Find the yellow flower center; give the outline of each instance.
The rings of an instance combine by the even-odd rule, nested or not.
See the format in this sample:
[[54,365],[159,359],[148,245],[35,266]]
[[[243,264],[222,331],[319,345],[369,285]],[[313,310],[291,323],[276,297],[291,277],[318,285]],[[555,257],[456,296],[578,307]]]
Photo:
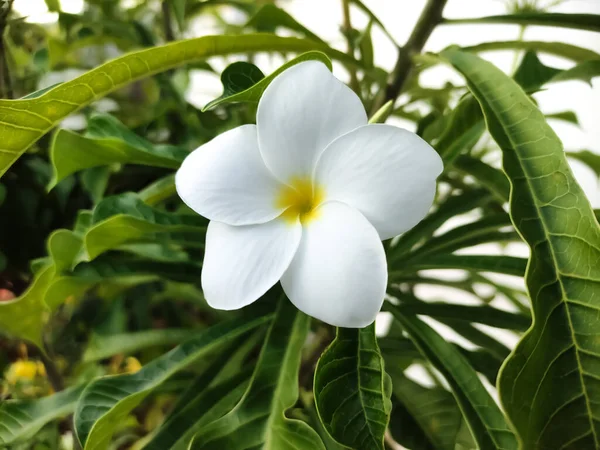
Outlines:
[[317,217],[316,207],[324,200],[324,191],[322,187],[313,184],[309,177],[293,177],[288,184],[282,188],[276,199],[276,208],[286,208],[281,217],[286,221],[290,223],[295,223],[298,218],[304,224]]

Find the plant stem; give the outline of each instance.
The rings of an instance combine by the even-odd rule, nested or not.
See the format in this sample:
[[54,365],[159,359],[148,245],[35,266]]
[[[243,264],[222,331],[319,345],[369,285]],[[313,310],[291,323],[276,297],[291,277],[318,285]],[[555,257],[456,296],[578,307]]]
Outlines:
[[[352,27],[350,13],[350,0],[342,0],[343,24],[342,24],[344,32],[345,37],[347,42],[347,54],[353,58],[355,57],[355,49],[351,33],[352,33]],[[356,71],[356,69],[352,67],[348,68],[350,75],[350,87],[357,93],[359,93],[360,88]]]
[[170,42],[175,40],[172,24],[172,17],[170,4],[170,0],[163,0],[161,7],[163,19],[163,28],[166,42]]
[[4,43],[4,36],[6,28],[6,21],[11,11],[14,0],[8,0],[5,9],[0,12],[0,93],[2,98],[13,98],[14,93],[8,65],[8,60]]
[[408,78],[413,67],[413,56],[421,52],[426,42],[436,26],[442,22],[442,12],[448,0],[428,0],[426,5],[413,30],[405,45],[399,49],[399,55],[394,69],[392,73],[384,94],[377,99],[374,104],[373,111],[377,111],[382,105],[391,100],[394,102],[401,92]]

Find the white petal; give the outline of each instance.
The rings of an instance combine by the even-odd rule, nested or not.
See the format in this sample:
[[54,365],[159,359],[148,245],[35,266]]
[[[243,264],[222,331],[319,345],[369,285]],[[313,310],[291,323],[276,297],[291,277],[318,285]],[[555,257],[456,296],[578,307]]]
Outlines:
[[202,216],[232,225],[244,225],[262,223],[269,221],[280,215],[283,209],[276,207],[276,198],[281,189],[281,185],[272,175],[262,161],[258,147],[256,125],[244,125],[223,133],[191,153],[184,161],[176,175],[176,186],[178,194],[189,207]]
[[315,182],[323,188],[326,200],[337,200],[355,207],[371,222],[378,232],[382,240],[390,238],[409,230],[424,218],[432,205],[436,189],[436,179],[443,169],[442,160],[436,151],[417,135],[406,130],[388,125],[378,125],[374,124],[361,127],[340,137],[329,145],[318,160],[315,171]]
[[206,239],[205,254],[202,271],[202,285],[205,298],[210,306],[217,309],[228,310],[238,309],[255,301],[270,289],[280,278],[289,265],[299,245],[302,233],[302,228],[299,222],[294,224],[278,219],[262,224],[236,227],[213,221],[209,223]]
[[315,61],[307,61],[293,66],[282,73],[268,86],[259,103],[257,114],[257,121],[260,150],[265,163],[276,177],[286,183],[293,177],[310,175],[318,156],[328,144],[341,135],[349,131],[367,123],[367,117],[361,101],[353,91],[333,76],[323,63]]
[[376,231],[363,215],[353,208],[337,201],[320,205],[316,218],[303,227],[303,233],[300,246],[290,266],[281,279],[282,286],[288,297],[297,308],[309,315],[335,326],[354,328],[361,328],[373,322],[383,303],[387,281],[387,266],[383,246]]

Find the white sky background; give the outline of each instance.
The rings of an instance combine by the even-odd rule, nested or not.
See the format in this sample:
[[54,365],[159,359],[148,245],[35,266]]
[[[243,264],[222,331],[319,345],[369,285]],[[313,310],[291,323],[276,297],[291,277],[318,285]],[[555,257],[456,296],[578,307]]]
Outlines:
[[[544,113],[572,110],[577,114],[582,127],[555,121],[550,122],[568,150],[589,149],[600,155],[600,78],[593,80],[593,88],[577,80],[550,85],[546,91],[534,95]],[[338,49],[345,50],[346,43],[339,30],[342,20],[340,0],[282,0],[277,2],[301,23]],[[441,26],[435,29],[424,50],[436,52],[451,44],[469,46],[484,42],[514,40],[518,37],[519,27],[515,25],[465,25]],[[426,0],[363,0],[401,45],[405,42],[424,6]],[[525,40],[557,41],[588,48],[600,54],[600,33],[567,29],[531,26],[525,33]],[[444,12],[446,18],[476,17],[506,13],[506,3],[501,0],[449,0]],[[193,105],[202,106],[221,94],[222,88],[218,75],[197,72],[193,74],[187,98]],[[374,24],[372,37],[375,51],[375,64],[389,71],[393,68],[397,55],[396,50],[387,37]],[[600,187],[597,176],[585,165],[577,161],[570,161],[575,175],[595,208],[600,208]],[[442,287],[424,286],[416,293],[425,299],[472,304],[478,300],[460,291]],[[47,12],[44,0],[15,0],[15,9],[33,21],[44,22],[52,21],[56,18]],[[464,84],[463,79],[449,67],[437,66],[421,75],[422,84],[431,87],[441,87],[449,80],[456,84]],[[600,0],[568,0],[550,10],[555,12],[588,13],[600,14]],[[219,33],[219,29],[209,17],[203,16],[193,21],[185,37],[191,37]],[[508,73],[513,63],[513,51],[481,53],[481,55]],[[255,61],[265,73],[270,73],[284,61],[279,57],[260,56]],[[446,327],[428,320],[440,332],[449,339],[469,347],[473,347]],[[512,347],[518,338],[510,332],[491,329],[490,334]],[[354,6],[351,10],[353,26],[363,30],[369,19]],[[568,67],[573,64],[563,59],[541,54],[540,59],[546,64],[557,67]],[[83,0],[60,0],[64,11],[76,13],[83,7]],[[477,254],[497,254],[500,250],[498,245],[488,244],[467,252]],[[244,17],[237,10],[224,8],[224,15],[228,21],[243,23]],[[511,244],[504,253],[526,256],[528,251],[523,244]],[[236,59],[232,57],[213,63],[219,71]],[[347,81],[347,75],[340,65],[334,64],[334,74]],[[431,271],[430,275],[442,278],[459,271]],[[515,284],[515,277],[499,276],[493,277],[508,284]],[[501,299],[493,303],[497,308],[513,309],[506,302]],[[426,379],[423,372],[415,369],[412,377],[422,382]],[[414,130],[414,125],[409,122],[395,121],[401,126]],[[378,325],[384,325],[385,320],[378,320]],[[461,224],[458,218],[451,225]],[[550,0],[541,0],[542,5]]]

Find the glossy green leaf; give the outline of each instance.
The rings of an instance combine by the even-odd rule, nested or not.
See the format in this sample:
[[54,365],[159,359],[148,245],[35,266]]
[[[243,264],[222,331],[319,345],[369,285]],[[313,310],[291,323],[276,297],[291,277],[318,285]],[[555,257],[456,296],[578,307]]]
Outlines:
[[600,31],[600,15],[588,14],[570,14],[542,12],[522,12],[520,13],[494,16],[462,19],[447,19],[442,23],[449,24],[463,24],[467,23],[486,24],[507,24],[534,25],[571,28],[581,30]]
[[[247,62],[240,65],[231,65],[222,74],[221,79],[224,86],[224,92],[220,97],[208,103],[203,109],[203,112],[218,105],[239,102],[243,102],[258,103],[258,102],[264,91],[275,77],[288,68],[301,62],[311,60],[321,61],[331,70],[332,68],[331,61],[326,54],[319,51],[313,51],[304,53],[284,64],[267,77],[258,77],[263,73],[259,69],[252,65],[254,68],[251,74]],[[230,79],[232,75],[243,80],[237,80],[234,85]]]
[[391,410],[391,387],[384,366],[384,362],[377,343],[374,324],[362,329],[354,329],[338,328],[335,339],[320,357],[315,371],[314,388],[315,402],[319,416],[327,431],[335,440],[349,447],[367,450],[384,450],[383,441]]
[[85,386],[75,386],[47,397],[31,400],[5,400],[0,405],[0,446],[2,447],[24,442],[34,436],[46,424],[54,420],[71,414],[75,408],[76,402]]
[[245,27],[250,27],[261,32],[270,32],[274,33],[280,26],[287,29],[298,33],[317,42],[324,42],[323,40],[296,20],[296,19],[283,9],[271,3],[268,3],[263,5],[247,23]]
[[404,328],[419,349],[437,370],[441,372],[451,388],[464,417],[468,424],[479,449],[504,449],[508,450],[517,448],[517,441],[510,429],[504,416],[478,377],[476,372],[461,353],[450,343],[439,335],[430,327],[414,315],[403,313],[392,305],[390,308],[394,316]]
[[155,346],[165,346],[178,344],[189,338],[198,331],[181,329],[152,329],[143,331],[105,335],[97,334],[92,334],[82,358],[84,362],[100,360],[118,354],[125,354],[130,355],[142,349]]
[[54,137],[50,150],[50,157],[53,168],[53,176],[49,186],[49,190],[67,176],[83,169],[116,163],[128,164],[127,163],[177,169],[188,153],[185,149],[169,146],[156,146],[135,134],[115,118],[109,115],[104,114],[93,116],[88,122],[88,130],[85,136],[66,130],[59,130]]
[[501,400],[525,448],[600,448],[600,382],[596,375],[600,364],[600,324],[596,313],[600,306],[600,228],[589,203],[574,177],[566,160],[560,140],[546,123],[543,115],[516,84],[491,64],[472,55],[458,51],[446,51],[442,55],[465,76],[473,93],[481,104],[491,133],[503,151],[503,166],[511,182],[510,212],[516,226],[531,249],[531,257],[526,276],[526,281],[532,302],[534,319],[532,328],[526,333],[504,365],[499,384]]
[[136,373],[97,379],[85,389],[78,403],[75,413],[75,425],[77,436],[85,450],[94,449],[107,449],[114,431],[120,422],[146,397],[172,375],[207,353],[221,345],[234,339],[270,320],[271,315],[263,315],[253,319],[243,318],[221,323],[202,331],[198,335],[149,363]]
[[322,51],[349,64],[357,63],[345,54],[313,40],[288,37],[280,37],[268,34],[246,34],[237,36],[206,36],[172,43],[130,53],[100,66],[73,80],[61,84],[35,98],[15,100],[0,100],[0,133],[5,137],[0,148],[0,176],[33,144],[68,115],[121,87],[134,81],[187,63],[212,56],[264,51],[306,52],[312,50]]
[[482,43],[474,46],[467,47],[463,47],[463,51],[468,51],[476,53],[481,52],[511,50],[527,50],[549,54],[565,58],[577,62],[582,62],[590,60],[596,60],[600,58],[600,54],[586,48],[579,47],[561,42],[533,41],[521,41],[498,41]]
[[284,296],[279,303],[276,314],[269,330],[250,383],[240,402],[225,416],[201,429],[196,435],[190,446],[190,450],[242,450],[246,449],[279,450],[292,450],[302,448],[318,450],[325,450],[323,443],[316,432],[303,421],[287,418],[285,414],[298,400],[298,372],[301,360],[301,352],[310,326],[310,318],[297,310]]

